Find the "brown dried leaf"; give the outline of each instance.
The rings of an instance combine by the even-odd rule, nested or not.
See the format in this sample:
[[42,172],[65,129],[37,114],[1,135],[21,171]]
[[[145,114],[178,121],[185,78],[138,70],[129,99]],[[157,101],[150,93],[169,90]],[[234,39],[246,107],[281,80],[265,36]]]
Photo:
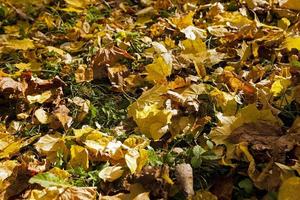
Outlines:
[[118,61],[122,58],[134,59],[128,52],[115,46],[114,46],[109,49],[102,48],[93,58],[92,61],[92,65],[94,77],[94,79],[100,79],[104,77],[107,77],[107,66],[112,66]]
[[70,127],[72,123],[72,119],[73,121],[72,117],[68,116],[68,115],[70,111],[65,105],[61,105],[54,111],[53,112],[54,116],[58,119],[64,129],[66,129],[70,128]]
[[193,187],[193,170],[190,164],[184,163],[180,164],[178,164],[175,169],[176,177],[177,182],[185,193],[186,196],[190,198],[191,197],[195,194]]
[[14,95],[18,95],[16,96],[22,95],[25,91],[26,87],[21,83],[16,81],[11,78],[7,77],[0,77],[0,94],[9,95],[9,96]]
[[87,66],[85,65],[80,65],[75,72],[75,79],[77,83],[86,82],[92,81],[93,79],[93,70],[91,68],[87,68]]

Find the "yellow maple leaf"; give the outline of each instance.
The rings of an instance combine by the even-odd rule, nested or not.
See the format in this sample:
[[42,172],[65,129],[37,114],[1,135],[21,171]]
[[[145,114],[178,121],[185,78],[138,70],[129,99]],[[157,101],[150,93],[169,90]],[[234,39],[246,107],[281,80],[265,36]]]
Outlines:
[[189,12],[188,14],[183,16],[177,17],[172,18],[171,20],[174,25],[181,30],[182,29],[183,29],[189,26],[193,25],[193,17],[195,13],[193,12]]
[[206,48],[206,46],[205,44],[200,37],[198,37],[194,39],[188,39],[181,41],[180,45],[183,49],[182,57],[189,60],[192,60],[195,66],[195,68],[199,76],[202,76],[202,74],[205,74],[205,68],[203,67],[204,61],[208,58],[209,54]]
[[65,56],[66,54],[67,53],[63,50],[52,46],[47,46],[46,49],[50,52],[54,52],[60,55],[61,56]]
[[254,25],[255,23],[256,22],[249,19],[245,16],[241,14],[242,13],[235,11],[237,12],[224,12],[219,15],[216,16],[215,21],[219,24],[229,25],[238,28],[242,28],[240,27]]
[[40,94],[27,95],[27,99],[30,104],[39,103],[41,104],[47,101],[52,95],[52,94],[51,90],[48,90]]
[[20,164],[17,161],[13,160],[8,160],[0,162],[0,185],[1,187],[1,183],[6,179],[12,175],[13,173],[14,168],[18,166]]
[[72,7],[79,8],[85,8],[90,4],[93,2],[90,0],[65,0],[66,3]]
[[166,77],[170,75],[172,70],[172,64],[168,64],[162,56],[156,57],[153,63],[146,66],[146,70],[148,74],[147,79],[156,83],[159,83],[166,82]]
[[68,157],[69,151],[65,145],[64,140],[64,139],[61,134],[57,133],[56,134],[50,135],[48,134],[42,137],[35,143],[35,147],[39,153],[40,153],[44,156],[47,156],[47,160],[48,160],[51,162],[55,162],[57,157],[57,153],[59,153],[60,152],[65,160]]
[[287,37],[284,42],[283,45],[283,47],[288,48],[286,49],[290,50],[294,48],[300,50],[300,37],[294,36],[296,37]]
[[4,133],[0,134],[0,159],[7,158],[8,158],[17,153],[18,151],[19,153],[20,148],[22,148],[24,141],[23,139],[18,139],[8,134]]
[[60,200],[71,199],[78,200],[96,200],[96,198],[97,192],[95,187],[70,187],[66,188],[60,187],[51,187],[40,190],[36,189],[35,189],[31,191],[30,192],[29,200]]
[[123,143],[123,145],[127,145],[126,146],[131,148],[142,149],[149,145],[149,140],[146,138],[141,136],[135,135],[130,135]]
[[139,152],[139,156],[137,160],[137,167],[136,172],[141,172],[141,171],[143,168],[148,162],[148,151],[144,149],[140,149]]
[[21,71],[28,70],[35,71],[39,71],[41,68],[40,69],[41,65],[42,64],[35,62],[32,62],[28,63],[18,63],[14,65]]
[[102,179],[105,181],[103,182],[109,181],[107,182],[112,182],[117,179],[121,177],[122,176],[124,171],[121,166],[109,166],[107,167],[106,167],[99,172],[98,176]]
[[217,106],[221,107],[224,114],[225,115],[234,115],[237,109],[237,103],[234,96],[228,93],[222,91],[216,88],[214,90],[210,92],[210,94],[215,100],[217,104]]
[[278,1],[280,6],[284,8],[295,10],[300,10],[300,1],[298,0],[280,0]]
[[298,177],[292,177],[284,181],[279,190],[278,196],[278,200],[294,200],[298,194],[300,189],[300,178]]
[[241,109],[236,116],[225,116],[221,113],[217,113],[217,117],[220,122],[220,125],[212,129],[210,133],[210,138],[217,144],[223,144],[227,142],[223,141],[232,133],[232,131],[246,123],[254,123],[258,121],[265,121],[271,124],[277,125],[281,123],[280,122],[272,113],[270,109],[260,110],[258,110],[255,104],[251,104]]
[[34,114],[38,121],[42,124],[49,124],[51,122],[51,118],[50,114],[46,112],[43,108],[40,108],[36,110]]
[[182,45],[184,49],[183,54],[197,54],[202,53],[206,54],[207,53],[206,49],[206,45],[205,44],[202,40],[202,39],[198,37],[193,40],[192,39],[188,39],[181,41],[181,45]]
[[208,191],[202,190],[198,190],[200,191],[196,191],[195,194],[192,198],[192,200],[218,200],[218,198],[210,192]]
[[51,169],[47,172],[51,173],[64,180],[65,179],[67,179],[72,175],[70,174],[66,171],[57,167],[55,167]]
[[149,145],[149,141],[147,138],[135,135],[132,135],[126,139],[123,143],[123,147],[124,145],[128,151],[126,155],[125,156],[125,160],[127,165],[130,169],[132,173],[136,172],[140,172],[145,165],[147,164],[148,160],[148,155],[147,150],[144,149],[145,147]]
[[125,159],[127,167],[130,169],[131,173],[135,173],[138,165],[137,164],[137,160],[139,156],[139,154],[137,150],[132,149],[128,150],[128,151],[125,156]]
[[156,104],[151,104],[153,105],[145,105],[143,109],[144,110],[140,110],[136,111],[136,113],[134,117],[134,119],[142,133],[143,133],[147,136],[156,140],[160,139],[165,133],[164,128],[167,124],[169,124],[171,120],[172,114],[170,110],[162,109]]
[[71,154],[71,156],[70,160],[68,164],[68,166],[73,168],[77,167],[81,167],[86,170],[89,168],[89,155],[87,149],[81,146],[77,145],[72,145],[70,150]]
[[168,87],[164,85],[155,86],[151,89],[143,93],[139,99],[128,107],[128,113],[129,117],[133,117],[134,120],[137,124],[140,131],[148,137],[157,140],[161,138],[165,133],[168,129],[167,125],[171,122],[172,114],[171,110],[165,109],[163,103],[164,105],[164,100],[161,95],[168,91]]
[[288,87],[289,85],[290,87],[291,81],[289,78],[280,77],[278,76],[274,78],[276,79],[275,80],[271,87],[270,91],[275,97],[276,95],[276,97],[281,95],[283,91],[284,92]]
[[18,50],[21,49],[19,50],[24,50],[33,49],[35,46],[32,40],[30,39],[24,39],[22,40],[9,40],[4,43],[8,49],[9,48]]

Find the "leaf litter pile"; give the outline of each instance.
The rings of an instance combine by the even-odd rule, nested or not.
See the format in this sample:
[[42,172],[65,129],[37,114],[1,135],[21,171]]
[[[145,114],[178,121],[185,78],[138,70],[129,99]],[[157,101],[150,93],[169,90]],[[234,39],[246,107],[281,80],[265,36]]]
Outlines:
[[0,199],[61,200],[75,199],[82,200],[100,199],[107,200],[188,199],[202,200],[257,199],[271,200],[299,199],[300,175],[300,8],[300,0],[221,0],[217,1],[155,0],[0,0]]

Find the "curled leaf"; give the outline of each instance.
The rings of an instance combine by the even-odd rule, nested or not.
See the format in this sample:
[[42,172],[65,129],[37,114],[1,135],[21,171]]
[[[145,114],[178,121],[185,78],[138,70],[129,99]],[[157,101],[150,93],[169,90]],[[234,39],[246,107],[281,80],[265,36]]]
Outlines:
[[105,181],[112,182],[117,179],[121,177],[122,176],[124,171],[121,166],[109,166],[107,167],[106,167],[99,172],[98,176]]

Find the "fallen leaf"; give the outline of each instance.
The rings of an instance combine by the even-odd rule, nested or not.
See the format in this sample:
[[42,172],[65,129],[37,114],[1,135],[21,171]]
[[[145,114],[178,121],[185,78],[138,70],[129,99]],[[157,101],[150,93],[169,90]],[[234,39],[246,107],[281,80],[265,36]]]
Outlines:
[[46,91],[40,94],[32,95],[27,95],[27,99],[30,104],[39,103],[41,104],[45,102],[49,99],[51,98],[52,94],[53,93],[49,90],[47,91]]
[[100,79],[104,77],[107,77],[107,71],[106,67],[108,66],[112,66],[118,61],[123,58],[132,59],[134,59],[134,57],[133,57],[126,51],[117,47],[114,46],[108,49],[104,48],[103,48],[99,50],[97,54],[93,57],[92,62],[92,67],[93,71],[94,79]]
[[66,180],[70,178],[71,176],[71,174],[70,174],[66,171],[57,167],[53,167],[55,168],[51,168],[48,172],[53,174],[59,178],[63,180]]
[[40,108],[36,110],[34,114],[35,116],[41,124],[49,124],[51,122],[51,118],[50,114],[46,112],[43,108]]
[[19,164],[17,161],[12,160],[8,160],[6,161],[0,162],[0,186],[1,186],[4,180],[11,176],[14,170]]
[[153,63],[146,66],[146,70],[148,74],[147,79],[156,83],[161,83],[166,82],[166,78],[171,74],[172,66],[172,64],[171,63],[167,63],[163,57],[159,57],[155,59]]
[[72,7],[79,8],[84,8],[90,4],[91,3],[93,2],[90,0],[66,0],[64,1]]
[[150,193],[146,191],[141,184],[132,184],[134,185],[130,185],[130,193],[128,194],[121,193],[113,196],[100,196],[100,199],[103,200],[150,200],[149,194]]
[[37,72],[35,71],[40,71],[41,69],[41,64],[34,61],[35,62],[25,63],[18,63],[14,65],[21,71],[28,70],[33,71]]
[[279,6],[283,7],[284,8],[295,10],[300,10],[300,2],[296,0],[278,0]]
[[89,82],[93,80],[93,71],[90,67],[89,69],[86,65],[79,65],[79,66],[75,72],[75,79],[77,83],[85,82]]
[[77,114],[76,119],[78,121],[82,121],[86,116],[89,112],[90,108],[90,102],[89,100],[85,100],[79,97],[74,97],[72,100],[73,103],[80,107],[80,112]]
[[7,134],[0,134],[0,159],[7,158],[9,158],[14,155],[17,154],[24,144],[24,139],[20,139],[14,138],[14,137]]
[[38,152],[42,154],[43,156],[47,156],[47,158],[50,162],[54,162],[56,161],[57,153],[62,153],[64,159],[66,160],[67,156],[68,158],[69,151],[65,145],[64,141],[60,134],[57,133],[57,134],[50,135],[48,134],[44,136],[41,137],[34,145]]
[[300,48],[300,37],[295,36],[293,37],[287,37],[284,42],[283,44],[283,48],[284,47],[291,51],[294,48],[299,50]]
[[194,196],[191,198],[194,200],[218,200],[218,198],[214,195],[208,191],[202,190],[198,190],[200,191],[196,191]]
[[177,17],[173,17],[171,20],[174,25],[180,29],[180,30],[192,25],[193,25],[193,17],[195,13],[194,12],[190,12],[186,15]]
[[72,186],[66,182],[58,177],[54,174],[49,172],[44,172],[46,173],[41,173],[36,175],[29,180],[29,183],[33,184],[35,183],[39,184],[44,187],[48,188],[49,187],[57,186],[62,187],[67,187]]
[[11,78],[7,77],[1,77],[0,75],[0,93],[2,93],[10,96],[11,95],[15,94],[16,95],[22,95],[25,91],[25,86],[21,83],[16,81]]
[[288,78],[280,77],[275,77],[275,80],[271,87],[270,92],[276,97],[280,95],[287,90],[288,86],[290,86],[291,82],[292,81]]
[[137,101],[128,107],[128,115],[134,119],[142,133],[143,133],[150,138],[157,140],[163,136],[166,132],[168,123],[170,123],[172,115],[172,111],[165,109],[160,109],[163,105],[164,100],[160,95],[167,91],[167,87],[163,85],[159,86],[156,86],[144,93],[142,95]]
[[60,105],[54,112],[53,110],[53,115],[58,119],[64,129],[68,129],[71,125],[72,123],[72,119],[73,121],[72,117],[68,116],[68,115],[70,111],[65,105]]
[[81,200],[96,200],[96,188],[92,187],[66,187],[68,188],[60,187],[51,187],[41,190],[35,189],[30,192],[30,194],[29,199],[34,200],[64,200],[68,199]]
[[109,181],[107,182],[112,182],[116,180],[117,179],[118,179],[122,176],[124,171],[121,166],[110,166],[106,167],[99,172],[98,176],[103,180],[105,181],[103,182]]
[[240,110],[236,116],[225,116],[221,113],[217,113],[217,117],[220,121],[220,125],[223,125],[215,128],[211,130],[210,136],[215,143],[218,144],[223,144],[225,139],[229,137],[232,132],[232,131],[246,123],[254,123],[259,121],[264,122],[262,121],[267,122],[271,124],[276,125],[280,124],[280,121],[272,114],[271,110],[268,109],[264,110],[258,110],[254,104],[251,104],[247,106]]
[[300,188],[300,178],[298,177],[291,177],[283,182],[279,190],[278,196],[278,200],[290,200],[295,199],[295,196],[298,192]]
[[176,165],[175,169],[177,184],[179,184],[179,185],[185,193],[185,195],[189,198],[193,197],[195,193],[193,187],[194,187],[193,180],[193,170],[190,164],[183,163],[181,164]]
[[137,161],[138,157],[139,159],[139,155],[138,151],[134,150],[135,149],[130,149],[125,155],[125,159],[126,163],[132,174],[136,172],[138,166]]
[[214,90],[210,92],[210,95],[216,100],[217,104],[218,107],[219,105],[222,109],[222,113],[223,111],[224,115],[230,116],[235,114],[238,105],[235,96],[225,92],[221,91],[216,88]]
[[72,145],[70,151],[70,156],[71,156],[70,160],[68,164],[68,166],[72,168],[81,167],[85,170],[87,170],[89,167],[89,155],[87,149],[78,145]]
[[26,50],[35,48],[35,46],[32,40],[30,39],[24,39],[22,40],[9,40],[4,43],[4,44],[7,48],[19,50]]

